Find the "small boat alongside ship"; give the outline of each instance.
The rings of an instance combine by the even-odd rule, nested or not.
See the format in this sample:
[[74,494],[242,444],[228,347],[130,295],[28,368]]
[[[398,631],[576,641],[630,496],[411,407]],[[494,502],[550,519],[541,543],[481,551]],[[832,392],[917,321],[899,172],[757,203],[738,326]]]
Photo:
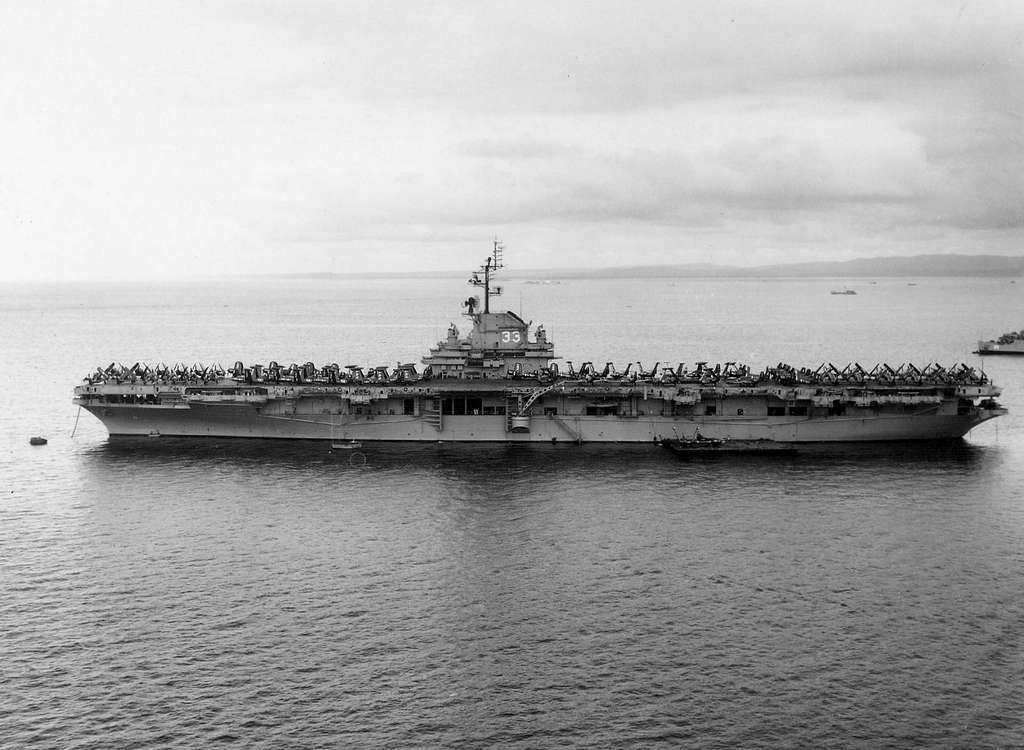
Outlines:
[[1017,332],[1010,332],[1002,334],[998,339],[985,341],[978,341],[978,348],[974,353],[980,355],[1024,355],[1024,330]]
[[354,450],[362,447],[362,443],[355,440],[334,440],[331,444],[332,449],[341,450]]
[[659,444],[680,456],[700,456],[730,454],[794,454],[798,452],[796,446],[788,443],[759,439],[751,440],[703,437],[699,432],[690,438],[683,438],[663,439]]

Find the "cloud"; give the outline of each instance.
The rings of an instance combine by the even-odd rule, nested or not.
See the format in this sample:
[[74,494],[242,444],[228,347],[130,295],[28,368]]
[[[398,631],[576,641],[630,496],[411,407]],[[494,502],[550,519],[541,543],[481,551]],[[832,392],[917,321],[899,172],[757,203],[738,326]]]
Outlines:
[[570,155],[580,155],[583,151],[577,146],[561,144],[526,135],[500,138],[484,138],[456,145],[456,152],[462,156],[512,161],[519,160],[554,159]]
[[[471,194],[495,196],[494,203],[519,220],[547,220],[560,217],[600,221],[661,221],[683,226],[708,215],[829,212],[844,204],[910,203],[916,200],[933,176],[926,158],[924,140],[885,112],[864,113],[852,118],[841,111],[800,111],[800,103],[782,104],[753,111],[750,98],[740,98],[704,113],[689,106],[660,114],[656,128],[631,116],[606,115],[583,129],[575,118],[549,121],[545,140],[516,138],[475,140],[458,145],[454,153],[470,162]],[[640,134],[636,142],[617,139],[615,133]],[[459,206],[473,205],[460,199]]]
[[404,99],[443,108],[495,112],[563,112],[614,111],[671,106],[685,101],[769,89],[787,82],[883,77],[896,73],[938,78],[1019,67],[1023,10],[1018,3],[878,2],[831,4],[826,8],[806,2],[688,4],[668,1],[628,5],[580,0],[522,8],[499,3],[345,4],[326,3],[241,9],[242,15],[310,39],[325,53],[322,79],[328,86],[353,77],[363,82],[362,95],[375,100]]
[[0,34],[0,243],[18,250],[12,273],[28,277],[151,273],[153,256],[180,275],[322,267],[325,263],[365,270],[400,261],[430,267],[461,265],[471,243],[501,232],[512,247],[536,243],[538,260],[554,247],[567,266],[591,254],[713,259],[737,258],[737,245],[761,262],[798,251],[813,257],[929,251],[1019,252],[1023,224],[1024,6],[1017,3],[675,3],[570,2],[522,7],[493,3],[336,3],[324,1],[286,4],[184,2],[176,5],[31,3],[13,8]]

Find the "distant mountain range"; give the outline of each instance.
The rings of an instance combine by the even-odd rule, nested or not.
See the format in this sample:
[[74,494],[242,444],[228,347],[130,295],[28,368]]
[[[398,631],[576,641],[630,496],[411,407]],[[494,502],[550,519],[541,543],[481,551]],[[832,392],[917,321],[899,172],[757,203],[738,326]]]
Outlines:
[[[843,261],[825,261],[764,265],[747,267],[715,264],[680,264],[642,265],[590,268],[511,269],[502,272],[502,278],[522,280],[542,279],[546,280],[592,278],[788,278],[793,277],[854,278],[970,276],[979,277],[1016,277],[1024,275],[1024,256],[941,254],[866,258]],[[460,275],[462,271],[372,272],[350,273],[315,272],[272,275],[294,278],[376,278],[380,277],[447,278]]]
[[539,276],[549,279],[577,278],[720,277],[786,278],[791,277],[824,277],[828,278],[976,276],[1015,277],[1024,275],[1024,256],[930,254],[926,255],[866,258],[843,261],[826,261],[766,265],[746,267],[712,264],[645,265],[599,268],[534,270],[508,273],[512,278],[535,278]]

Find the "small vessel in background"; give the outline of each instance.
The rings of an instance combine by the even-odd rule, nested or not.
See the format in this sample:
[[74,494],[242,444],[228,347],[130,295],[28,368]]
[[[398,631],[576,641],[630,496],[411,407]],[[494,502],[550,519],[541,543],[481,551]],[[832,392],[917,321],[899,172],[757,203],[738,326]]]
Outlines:
[[978,341],[978,348],[974,353],[981,355],[1024,355],[1024,330],[1017,332],[1011,332],[1005,333],[995,340],[982,341]]
[[834,289],[830,291],[830,294],[835,295],[855,295],[858,293],[854,290],[844,286],[840,288]]

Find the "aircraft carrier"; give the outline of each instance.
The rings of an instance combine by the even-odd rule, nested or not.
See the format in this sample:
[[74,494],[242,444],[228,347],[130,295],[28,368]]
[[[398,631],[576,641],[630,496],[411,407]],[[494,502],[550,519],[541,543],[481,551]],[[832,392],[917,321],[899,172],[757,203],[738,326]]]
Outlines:
[[346,441],[647,442],[701,436],[709,440],[809,442],[957,439],[984,421],[1008,413],[995,401],[1001,390],[971,366],[905,365],[791,367],[783,363],[756,371],[739,364],[626,365],[560,364],[543,325],[534,328],[513,312],[491,312],[491,298],[502,293],[493,276],[503,267],[503,247],[495,240],[491,255],[468,282],[484,294],[461,303],[472,328],[463,336],[453,323],[445,336],[422,360],[422,371],[413,363],[384,367],[268,363],[225,367],[110,364],[96,369],[75,388],[74,401],[101,420],[111,436],[196,436]]

